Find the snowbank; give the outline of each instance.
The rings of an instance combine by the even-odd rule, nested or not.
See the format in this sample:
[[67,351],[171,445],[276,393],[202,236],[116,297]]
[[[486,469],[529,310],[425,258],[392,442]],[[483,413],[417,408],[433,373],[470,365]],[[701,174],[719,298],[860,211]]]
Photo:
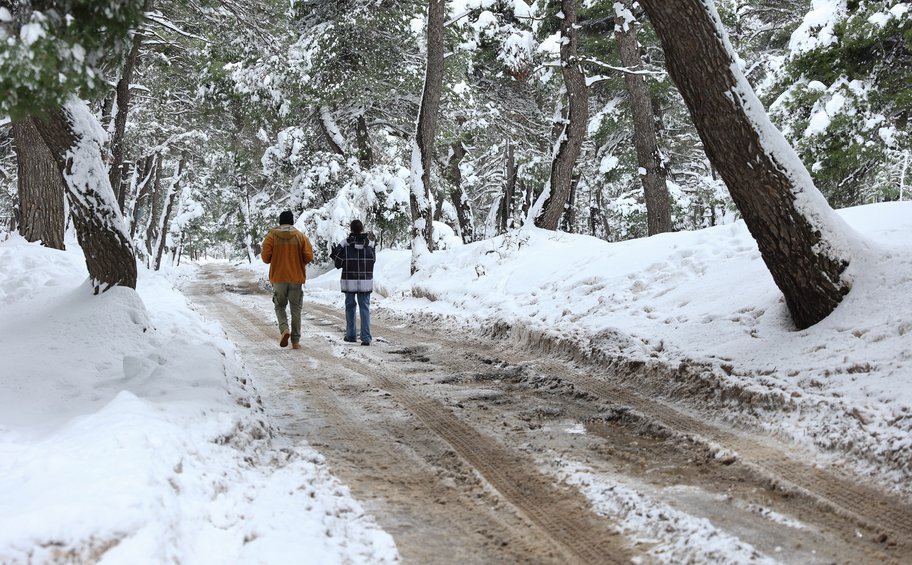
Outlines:
[[[709,416],[755,425],[851,459],[860,458],[865,469],[898,487],[912,477],[912,203],[898,201],[838,211],[846,222],[869,240],[870,251],[854,260],[855,287],[833,314],[808,330],[795,331],[782,298],[743,222],[692,232],[666,234],[620,243],[607,243],[590,237],[527,229],[425,257],[421,271],[409,279],[407,251],[382,251],[377,266],[377,306],[403,314],[447,319],[475,329],[507,325],[506,333],[526,346],[532,341],[562,341],[591,359],[617,370],[605,378],[630,379],[643,391],[705,411]],[[338,302],[338,272],[331,272],[307,283],[311,297]]]
[[278,447],[270,440],[272,431],[234,349],[217,325],[203,321],[163,276],[142,271],[137,292],[119,287],[93,297],[80,251],[71,240],[68,252],[47,249],[15,237],[0,244],[0,387],[0,563],[62,562],[153,563],[267,562],[271,563],[394,562],[398,559],[392,538],[379,529],[339,482],[329,474],[320,455],[306,446]]

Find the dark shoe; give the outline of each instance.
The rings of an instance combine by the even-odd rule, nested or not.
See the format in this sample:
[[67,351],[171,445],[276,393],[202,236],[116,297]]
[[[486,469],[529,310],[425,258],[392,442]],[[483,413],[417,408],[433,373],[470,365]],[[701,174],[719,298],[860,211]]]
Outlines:
[[356,339],[354,338],[345,337],[342,339],[346,342],[350,342],[351,343],[356,342]]
[[288,345],[290,337],[290,332],[287,330],[282,333],[282,334],[280,342],[279,341],[280,347],[284,348]]
[[363,346],[370,346],[371,344],[371,342],[369,341],[362,341],[361,344]]

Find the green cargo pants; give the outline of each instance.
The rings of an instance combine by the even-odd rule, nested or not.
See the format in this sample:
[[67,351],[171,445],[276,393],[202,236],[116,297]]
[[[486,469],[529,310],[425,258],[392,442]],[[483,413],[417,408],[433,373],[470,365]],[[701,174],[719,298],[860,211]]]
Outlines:
[[291,314],[291,343],[297,343],[300,341],[301,315],[302,310],[303,288],[303,283],[273,283],[273,299],[277,319],[279,326],[280,334],[289,329],[286,307],[290,304]]

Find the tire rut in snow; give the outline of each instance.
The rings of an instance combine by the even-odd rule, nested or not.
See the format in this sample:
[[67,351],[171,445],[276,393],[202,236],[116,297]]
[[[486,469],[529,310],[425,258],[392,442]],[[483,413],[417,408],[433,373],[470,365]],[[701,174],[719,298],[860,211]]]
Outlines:
[[[465,489],[453,488],[433,465],[413,454],[385,430],[366,428],[349,395],[338,394],[323,381],[337,375],[323,374],[318,378],[307,378],[308,368],[302,368],[301,357],[261,347],[264,337],[272,338],[276,328],[249,315],[237,306],[207,295],[197,295],[195,301],[209,305],[243,349],[245,358],[256,363],[258,374],[280,380],[272,370],[276,368],[290,380],[299,382],[301,386],[286,386],[271,398],[273,410],[283,400],[297,405],[284,407],[291,412],[284,418],[278,417],[284,435],[300,435],[330,460],[334,471],[354,489],[365,505],[373,502],[379,511],[376,518],[395,538],[404,559],[417,563],[455,562],[470,564],[515,563],[534,555],[543,563],[572,563],[572,557],[542,542],[540,534],[529,533],[529,527],[491,508],[487,501]],[[306,407],[321,421],[320,425],[301,423],[304,418],[293,415]],[[259,387],[266,384],[259,377]]]
[[[334,357],[331,361],[341,364],[351,371],[369,377],[374,385],[386,391],[429,429],[451,446],[499,495],[536,526],[545,535],[558,544],[567,555],[555,562],[606,563],[622,563],[630,560],[620,536],[608,521],[593,514],[587,501],[575,490],[559,486],[536,470],[533,462],[490,439],[463,422],[439,402],[411,391],[408,386],[356,360]],[[227,313],[233,330],[255,347],[262,344],[263,339],[274,340],[274,326],[267,324],[247,310],[210,293],[202,299]],[[339,428],[343,435],[355,439],[354,444],[377,445],[377,438],[366,435],[355,425]],[[339,414],[339,403],[329,399],[325,391],[320,393],[317,386],[310,391],[317,392],[316,401],[322,414]],[[290,371],[298,369],[284,361],[278,361]],[[354,418],[333,418],[347,423]],[[383,455],[394,459],[394,454],[387,452]]]
[[[909,507],[876,489],[867,487],[838,472],[819,469],[797,459],[793,449],[772,438],[729,430],[610,382],[595,373],[596,366],[576,366],[539,352],[498,340],[479,340],[456,331],[445,335],[426,332],[404,323],[399,327],[387,324],[374,333],[383,339],[408,345],[398,353],[417,363],[432,361],[440,363],[439,355],[425,351],[425,344],[432,351],[438,348],[451,351],[446,361],[458,371],[478,371],[479,358],[497,365],[490,358],[518,366],[529,367],[535,372],[551,376],[602,401],[630,409],[641,421],[654,423],[671,433],[693,438],[702,443],[735,451],[739,461],[762,477],[800,493],[873,531],[888,533],[888,545],[899,544],[898,548],[887,551],[893,555],[909,555],[912,517]],[[541,523],[548,516],[539,516],[522,506],[529,498],[526,492],[511,492],[512,476],[497,477],[502,465],[483,471],[485,465],[501,456],[524,458],[494,442],[458,417],[446,406],[415,391],[415,387],[387,377],[374,366],[367,370],[363,363],[347,358],[334,357],[327,362],[340,363],[369,376],[374,386],[384,389],[449,444],[503,495],[544,530],[553,529],[557,540],[567,524]],[[337,308],[308,303],[305,311],[316,317],[314,324],[340,331],[341,311]],[[261,327],[261,335],[273,342],[274,324],[266,324],[247,312],[248,323]],[[874,548],[874,554],[859,558],[857,562],[892,561],[890,554],[875,557],[879,552]],[[825,528],[832,527],[821,512],[807,517]],[[494,445],[479,444],[473,436],[466,446],[460,444],[461,439],[472,434]],[[536,471],[534,475],[556,490],[553,484]],[[594,558],[576,554],[577,560],[588,561]],[[467,429],[450,425],[452,419]],[[353,348],[354,358],[361,357],[357,348]],[[531,467],[530,461],[520,461],[524,467]],[[255,332],[250,332],[253,343],[257,340]],[[599,554],[597,561],[604,562],[604,554]],[[525,483],[536,490],[537,484]],[[511,496],[521,500],[518,505]],[[838,525],[836,531],[846,531]]]
[[560,377],[580,388],[610,402],[622,405],[640,413],[645,418],[664,426],[673,432],[704,440],[734,451],[743,463],[759,470],[762,474],[813,497],[876,531],[881,531],[894,537],[894,541],[906,545],[912,544],[912,508],[891,496],[866,486],[785,456],[785,447],[772,447],[752,438],[713,426],[667,406],[644,398],[630,391],[614,387],[598,379],[568,369],[558,364],[550,364],[551,370],[559,373]]
[[447,442],[485,478],[498,492],[549,535],[585,563],[623,563],[628,561],[616,532],[592,514],[588,504],[577,492],[555,486],[553,482],[535,469],[533,463],[503,447],[493,440],[484,436],[454,416],[452,412],[438,402],[414,393],[405,386],[390,378],[374,373],[373,377],[378,386],[390,392],[426,425]]

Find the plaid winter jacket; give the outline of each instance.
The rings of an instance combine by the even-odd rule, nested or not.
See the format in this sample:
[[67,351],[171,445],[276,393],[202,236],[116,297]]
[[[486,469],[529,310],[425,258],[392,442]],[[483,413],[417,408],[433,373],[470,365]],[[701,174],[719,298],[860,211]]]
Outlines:
[[375,259],[375,253],[374,242],[369,240],[366,234],[351,234],[345,242],[339,244],[333,249],[332,256],[336,268],[342,268],[341,281],[341,292],[372,292],[373,288],[372,282]]

